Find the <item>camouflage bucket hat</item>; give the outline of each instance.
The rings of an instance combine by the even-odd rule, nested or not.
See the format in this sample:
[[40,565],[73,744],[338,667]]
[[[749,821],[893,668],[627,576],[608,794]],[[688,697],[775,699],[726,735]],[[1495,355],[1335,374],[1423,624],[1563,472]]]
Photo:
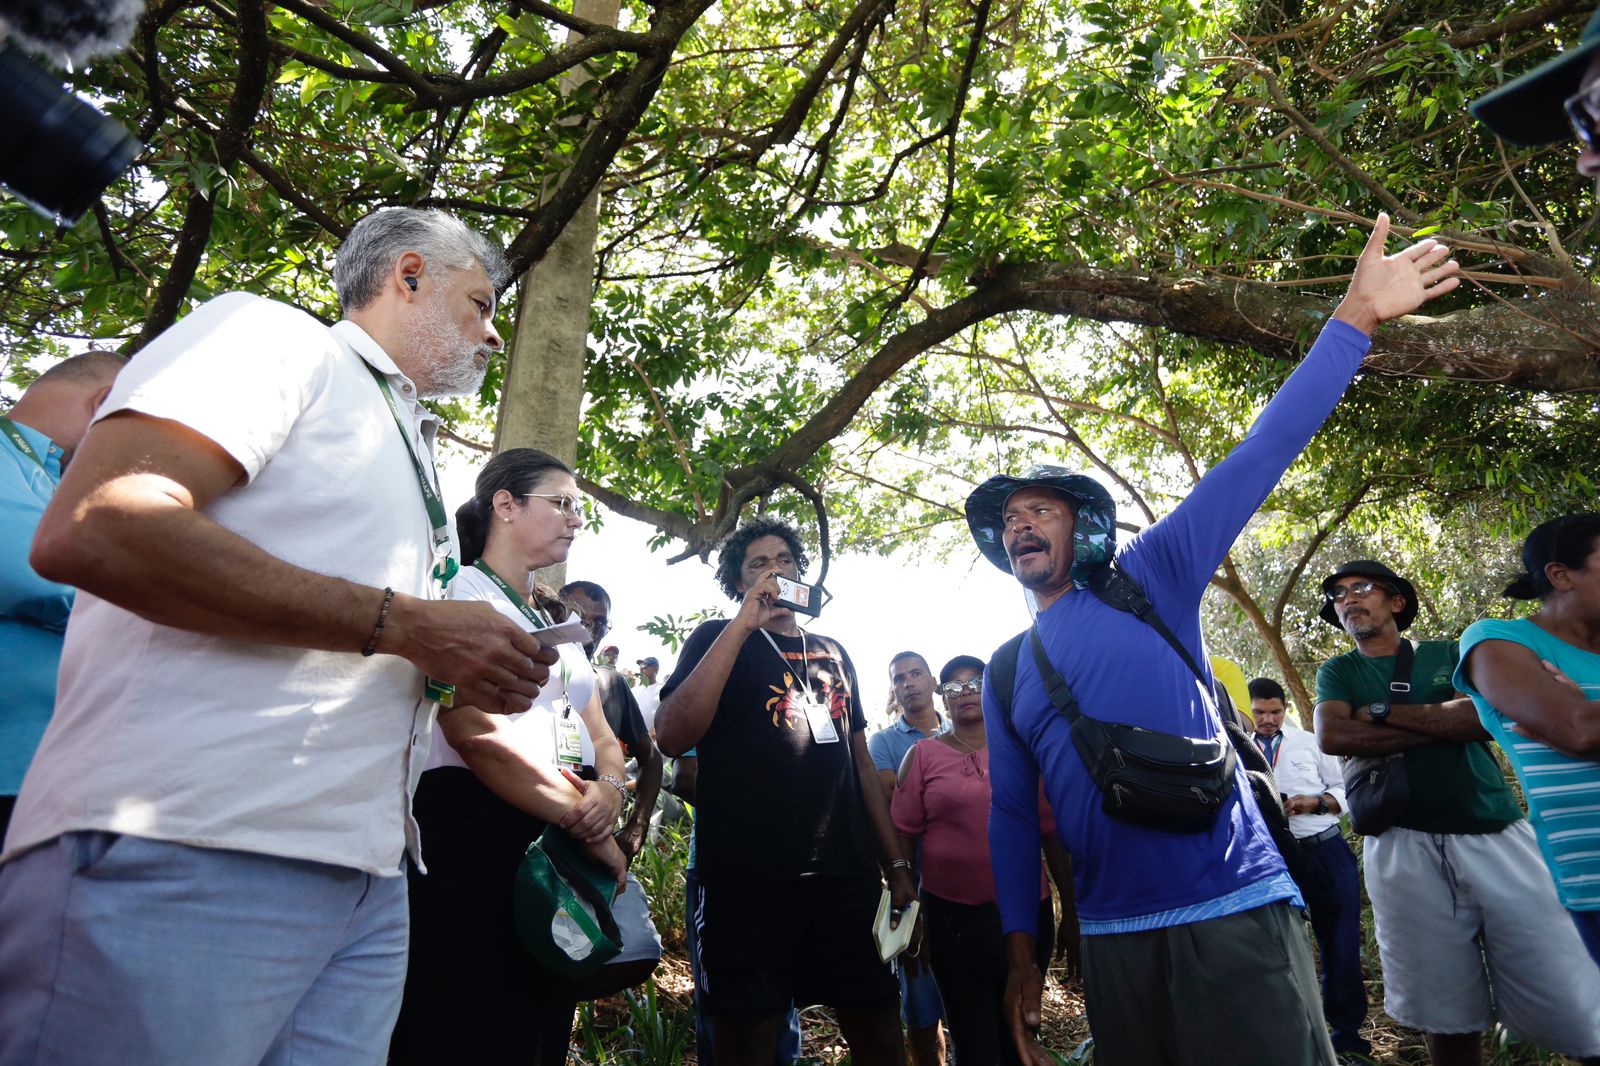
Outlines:
[[975,542],[981,553],[1004,572],[1011,573],[1012,569],[1002,538],[1004,507],[1010,496],[1020,489],[1028,487],[1047,487],[1061,492],[1073,502],[1075,510],[1072,580],[1076,586],[1085,588],[1089,572],[1110,562],[1116,548],[1115,503],[1107,490],[1094,479],[1059,466],[1035,465],[1019,476],[998,475],[987,480],[971,493],[965,503],[966,517]]

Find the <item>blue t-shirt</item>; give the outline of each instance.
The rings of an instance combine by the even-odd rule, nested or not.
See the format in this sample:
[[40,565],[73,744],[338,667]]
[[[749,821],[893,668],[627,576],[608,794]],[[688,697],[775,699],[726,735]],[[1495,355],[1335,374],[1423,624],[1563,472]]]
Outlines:
[[[1072,857],[1081,930],[1087,935],[1121,933],[1190,923],[1299,897],[1255,803],[1242,764],[1229,797],[1210,832],[1172,833],[1111,819],[1072,742],[1069,724],[1052,708],[1030,654],[1019,654],[1012,715],[1025,751],[1007,729],[994,698],[991,675],[985,674],[984,702],[991,772],[990,842],[1004,931],[1034,933],[1036,921],[1040,863],[1037,789],[1041,770],[1060,836]],[[1199,664],[1209,662],[1201,639],[1199,606],[1208,582],[1241,530],[1337,403],[1371,343],[1363,333],[1341,322],[1330,322],[1310,352],[1229,456],[1206,474],[1174,512],[1136,536],[1116,555],[1120,566],[1146,591],[1156,610]],[[1087,590],[1072,589],[1037,617],[1046,652],[1089,716],[1199,738],[1217,736],[1222,724],[1202,686],[1160,634],[1133,615],[1105,605]]]
[[52,712],[65,629],[74,597],[73,588],[44,580],[28,563],[29,550],[40,519],[60,480],[62,449],[43,434],[27,426],[13,423],[45,465],[25,456],[7,436],[0,433],[0,678],[4,678],[5,694],[0,700],[0,796],[16,796]]
[[1501,640],[1527,647],[1542,659],[1552,663],[1579,686],[1591,701],[1600,700],[1600,656],[1572,645],[1543,630],[1531,620],[1484,620],[1470,624],[1460,639],[1460,665],[1455,673],[1454,687],[1472,698],[1482,723],[1506,753],[1524,789],[1532,827],[1563,904],[1574,911],[1600,911],[1600,760],[1573,758],[1508,728],[1514,719],[1488,703],[1472,684],[1467,670],[1470,651],[1485,640]]
[[937,727],[934,734],[926,734],[911,724],[902,713],[892,723],[868,737],[868,749],[875,766],[880,771],[897,772],[906,755],[917,742],[945,730],[946,724],[942,717],[937,717]]

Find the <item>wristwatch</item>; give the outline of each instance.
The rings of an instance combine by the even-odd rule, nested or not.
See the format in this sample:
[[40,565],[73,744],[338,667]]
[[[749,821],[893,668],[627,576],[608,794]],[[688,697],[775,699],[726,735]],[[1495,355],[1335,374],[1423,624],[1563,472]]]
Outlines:
[[1326,794],[1322,794],[1318,796],[1318,803],[1313,813],[1321,815],[1329,814],[1328,802]]
[[1388,702],[1376,701],[1369,704],[1367,709],[1373,724],[1384,724],[1392,711]]

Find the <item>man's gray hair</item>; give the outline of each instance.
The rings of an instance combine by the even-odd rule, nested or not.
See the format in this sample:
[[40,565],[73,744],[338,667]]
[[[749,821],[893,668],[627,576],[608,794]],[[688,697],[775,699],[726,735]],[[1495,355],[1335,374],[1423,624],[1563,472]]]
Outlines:
[[443,270],[464,269],[476,262],[482,265],[498,293],[510,281],[510,272],[502,249],[452,215],[434,209],[386,208],[367,215],[355,225],[337,251],[333,278],[342,311],[346,314],[366,306],[381,293],[384,281],[401,255],[409,251],[419,253],[430,267]]

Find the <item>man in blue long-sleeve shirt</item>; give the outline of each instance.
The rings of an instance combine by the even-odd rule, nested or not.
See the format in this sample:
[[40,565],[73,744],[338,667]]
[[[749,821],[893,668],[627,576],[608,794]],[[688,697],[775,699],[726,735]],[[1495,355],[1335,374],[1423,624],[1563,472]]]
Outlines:
[[[1018,655],[1008,728],[990,683],[984,693],[991,762],[991,848],[1010,965],[1006,1007],[1022,1059],[1031,1066],[1049,1063],[1036,1041],[1042,980],[1032,958],[1039,869],[1037,795],[1040,775],[1074,866],[1089,1018],[1101,1066],[1228,1063],[1279,1066],[1333,1063],[1309,949],[1297,911],[1301,902],[1240,768],[1233,788],[1209,830],[1189,833],[1154,829],[1111,818],[1073,743],[1070,725],[1052,706],[1030,653]],[[1091,571],[1109,563],[1114,547],[1114,506],[1106,490],[1088,478],[1046,467],[1027,476],[991,478],[967,502],[968,519],[981,551],[1037,597],[1037,629],[1048,656],[1088,716],[1197,739],[1214,738],[1222,729],[1210,699],[1184,662],[1153,627],[1102,602],[1085,587]],[[1198,618],[1202,593],[1233,541],[1333,408],[1362,362],[1375,327],[1457,287],[1456,266],[1432,240],[1385,257],[1388,217],[1380,215],[1345,297],[1315,345],[1234,451],[1203,478],[1184,503],[1115,552],[1117,564],[1143,588],[1158,613],[1198,663],[1206,663]]]

